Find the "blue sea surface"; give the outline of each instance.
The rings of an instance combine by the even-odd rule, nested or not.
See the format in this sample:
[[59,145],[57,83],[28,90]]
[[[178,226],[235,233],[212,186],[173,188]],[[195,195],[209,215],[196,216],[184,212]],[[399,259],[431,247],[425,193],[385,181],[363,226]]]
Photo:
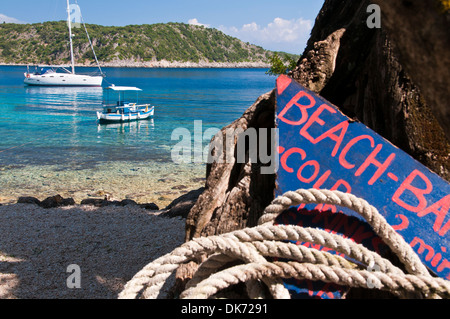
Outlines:
[[[103,170],[113,180],[115,172],[106,167],[117,167],[113,163],[138,163],[154,169],[160,167],[162,171],[173,170],[163,165],[172,164],[171,150],[177,142],[171,139],[172,133],[176,128],[185,128],[194,133],[194,121],[202,121],[203,131],[211,127],[222,128],[240,117],[246,109],[254,103],[257,98],[275,87],[275,78],[265,74],[266,69],[156,69],[134,68],[103,68],[106,75],[104,87],[110,84],[139,87],[143,90],[139,95],[139,102],[152,104],[156,106],[154,119],[150,120],[121,124],[98,125],[95,112],[101,110],[101,105],[107,94],[105,88],[37,87],[24,86],[23,80],[26,67],[16,66],[0,66],[0,181],[2,189],[25,186],[12,181],[15,174],[39,179],[37,168],[68,173],[91,169]],[[77,68],[77,73],[92,72],[93,68]],[[57,176],[52,176],[52,183],[57,186]],[[130,93],[129,99],[137,98],[134,93]],[[183,174],[182,167],[175,174]],[[185,170],[190,171],[191,167],[186,165]],[[112,92],[108,98],[115,98]],[[65,180],[58,184],[68,184]],[[204,168],[198,168],[202,173]]]

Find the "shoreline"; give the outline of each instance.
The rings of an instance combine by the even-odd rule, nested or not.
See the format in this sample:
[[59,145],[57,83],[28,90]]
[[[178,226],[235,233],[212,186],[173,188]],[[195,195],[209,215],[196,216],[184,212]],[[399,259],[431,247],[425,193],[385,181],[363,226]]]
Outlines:
[[[150,61],[142,62],[127,60],[121,60],[110,62],[100,63],[100,67],[111,68],[147,68],[152,69],[185,68],[220,69],[231,68],[235,69],[256,68],[270,68],[270,64],[263,62],[208,62],[204,61],[196,62],[182,62],[174,61],[172,62],[164,60],[158,61]],[[33,66],[36,64],[10,63],[6,63],[0,62],[0,66]],[[96,68],[97,66],[93,64],[75,64],[75,67],[91,67]],[[66,63],[61,65],[67,65]]]
[[77,204],[86,199],[101,199],[106,196],[111,200],[133,200],[139,204],[154,203],[160,207],[164,207],[168,205],[175,199],[189,191],[205,186],[204,165],[190,165],[185,167],[170,163],[163,165],[149,165],[142,163],[118,161],[101,163],[91,168],[75,169],[63,169],[58,165],[48,165],[6,166],[0,167],[0,183],[3,187],[0,193],[0,204],[5,205],[16,203],[19,197],[34,197],[40,200],[60,194],[63,198],[72,198]]

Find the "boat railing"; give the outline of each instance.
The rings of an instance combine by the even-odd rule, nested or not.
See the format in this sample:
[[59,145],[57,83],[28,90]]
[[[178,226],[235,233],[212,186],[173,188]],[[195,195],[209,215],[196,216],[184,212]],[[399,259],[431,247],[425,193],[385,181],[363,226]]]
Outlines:
[[145,107],[149,106],[150,108],[150,104],[149,103],[143,104],[130,103],[126,103],[122,105],[112,104],[103,104],[103,108],[114,108],[118,109],[122,108],[139,107]]
[[105,112],[106,110],[106,113],[117,113],[115,112],[123,113],[127,113],[127,111],[136,111],[140,110],[145,109],[146,113],[151,107],[152,106],[149,104],[142,104],[130,103],[122,106],[118,106],[114,104],[106,105],[104,103],[103,108]]

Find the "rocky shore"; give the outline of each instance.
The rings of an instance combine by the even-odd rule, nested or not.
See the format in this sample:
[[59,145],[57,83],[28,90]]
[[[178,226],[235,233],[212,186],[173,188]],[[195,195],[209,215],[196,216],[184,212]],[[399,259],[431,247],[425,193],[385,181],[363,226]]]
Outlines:
[[[100,67],[112,67],[135,68],[269,68],[270,64],[262,61],[252,62],[235,62],[231,63],[225,62],[211,62],[207,61],[193,62],[183,62],[162,60],[160,61],[146,61],[124,60],[115,60],[117,61],[105,62],[100,63]],[[96,67],[96,64],[76,64],[75,67]],[[26,66],[26,64],[0,63],[0,65],[11,66]]]
[[101,66],[106,67],[126,67],[133,68],[131,67],[154,68],[268,68],[271,66],[267,63],[261,62],[239,62],[233,63],[211,62],[204,61],[196,62],[182,62],[162,60],[160,61],[153,61],[143,62],[128,60],[119,60],[111,62],[101,63]]
[[19,197],[16,204],[32,204],[44,209],[59,208],[63,207],[76,206],[108,207],[119,207],[132,206],[141,208],[152,212],[156,214],[168,217],[176,217],[180,216],[186,218],[190,210],[204,190],[204,187],[187,192],[181,196],[173,200],[169,205],[164,208],[160,208],[156,203],[138,203],[131,199],[115,200],[106,195],[102,198],[89,198],[83,199],[78,205],[73,198],[65,198],[58,194],[53,196],[48,197],[41,201],[37,197],[27,196]]

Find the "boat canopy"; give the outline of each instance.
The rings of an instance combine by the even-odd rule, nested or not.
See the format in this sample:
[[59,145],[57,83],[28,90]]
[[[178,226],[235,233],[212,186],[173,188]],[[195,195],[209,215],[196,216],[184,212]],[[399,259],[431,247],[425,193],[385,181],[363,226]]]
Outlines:
[[116,91],[142,91],[142,90],[136,87],[119,86],[115,86],[113,85],[106,88],[109,89]]
[[44,68],[63,68],[70,67],[70,65],[44,65],[38,64],[40,65],[36,65],[37,67]]

